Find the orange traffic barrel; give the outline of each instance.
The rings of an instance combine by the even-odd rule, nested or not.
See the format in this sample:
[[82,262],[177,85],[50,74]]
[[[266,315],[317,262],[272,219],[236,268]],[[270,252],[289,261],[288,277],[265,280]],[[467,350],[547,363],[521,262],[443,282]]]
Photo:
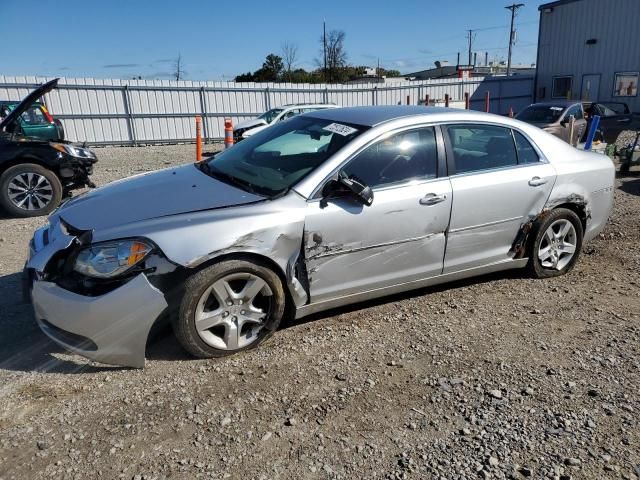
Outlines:
[[224,142],[225,144],[225,148],[229,148],[229,147],[233,146],[234,142],[233,135],[233,127],[232,120],[230,119],[225,119],[225,138]]

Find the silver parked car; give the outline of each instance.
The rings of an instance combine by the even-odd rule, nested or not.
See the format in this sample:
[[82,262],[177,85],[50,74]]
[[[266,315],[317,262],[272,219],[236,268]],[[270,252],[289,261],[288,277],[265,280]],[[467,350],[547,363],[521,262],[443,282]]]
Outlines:
[[274,333],[284,315],[300,318],[311,313],[380,296],[501,270],[524,267],[536,278],[559,276],[573,268],[583,244],[602,231],[613,203],[614,166],[607,156],[581,151],[529,124],[491,114],[439,108],[393,106],[332,109],[301,115],[259,133],[205,162],[144,174],[107,185],[66,202],[33,237],[26,273],[36,319],[45,333],[67,349],[105,363],[143,367],[148,334],[153,325],[167,318],[184,349],[198,357],[220,357],[254,347]]

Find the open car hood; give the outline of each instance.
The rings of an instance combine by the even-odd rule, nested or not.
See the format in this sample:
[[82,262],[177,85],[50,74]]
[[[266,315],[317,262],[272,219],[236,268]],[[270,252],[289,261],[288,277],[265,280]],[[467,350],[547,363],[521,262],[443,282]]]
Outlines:
[[263,125],[267,125],[267,122],[265,120],[256,118],[257,119],[252,119],[241,122],[235,125],[234,129],[236,130],[242,128],[246,129],[247,128],[251,128]]
[[22,100],[4,119],[0,124],[0,130],[2,130],[12,123],[33,104],[37,100],[44,95],[49,92],[57,86],[59,78],[55,78],[35,89]]

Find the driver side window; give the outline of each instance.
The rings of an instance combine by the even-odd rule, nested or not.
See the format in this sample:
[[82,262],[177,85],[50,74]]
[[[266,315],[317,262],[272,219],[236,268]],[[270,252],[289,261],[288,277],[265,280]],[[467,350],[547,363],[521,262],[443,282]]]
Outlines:
[[351,160],[343,169],[346,174],[357,178],[372,188],[401,184],[413,180],[420,180],[433,178],[437,177],[437,151],[435,133],[433,127],[426,127],[407,131],[404,131],[388,137],[368,147]]

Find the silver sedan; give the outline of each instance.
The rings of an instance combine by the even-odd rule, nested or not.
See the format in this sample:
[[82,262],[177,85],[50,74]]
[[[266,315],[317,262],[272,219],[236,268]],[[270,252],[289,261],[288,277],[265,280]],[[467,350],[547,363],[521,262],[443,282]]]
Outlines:
[[66,202],[34,236],[25,275],[37,322],[45,333],[67,349],[104,363],[143,367],[150,328],[162,322],[170,322],[181,345],[195,357],[218,357],[253,348],[272,335],[285,315],[297,318],[316,312],[385,295],[502,270],[525,267],[532,276],[542,278],[566,274],[577,261],[583,243],[600,233],[612,208],[614,167],[607,156],[580,151],[535,127],[507,118],[476,112],[436,108],[392,106],[333,109],[302,115],[263,131],[207,161],[141,175],[107,185]]

